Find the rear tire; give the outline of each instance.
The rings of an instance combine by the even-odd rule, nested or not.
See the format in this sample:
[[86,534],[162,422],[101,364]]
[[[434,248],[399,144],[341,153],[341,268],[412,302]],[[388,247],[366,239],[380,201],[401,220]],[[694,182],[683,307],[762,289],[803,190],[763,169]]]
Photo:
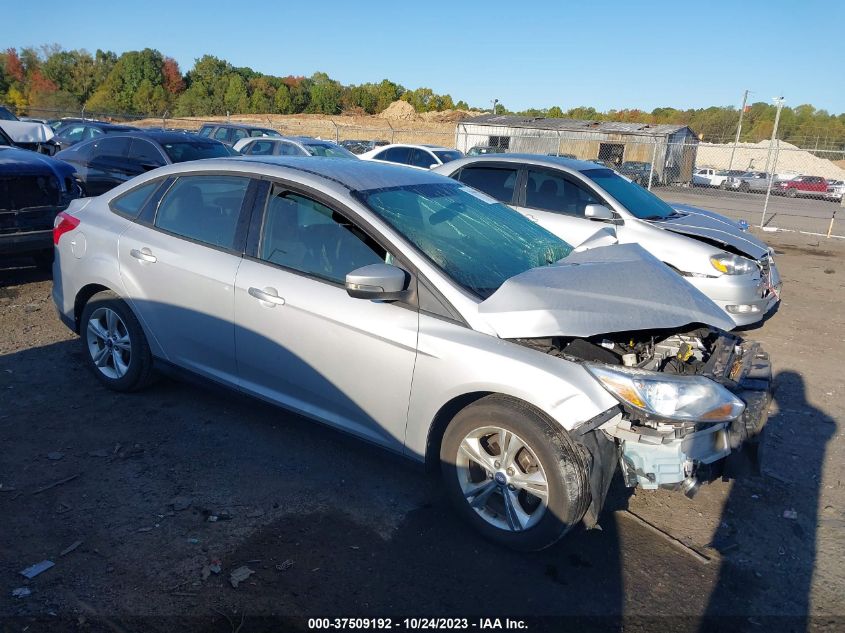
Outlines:
[[789,188],[786,195],[791,198],[795,198],[797,195],[797,190],[793,188]]
[[150,349],[141,325],[127,304],[110,291],[105,291],[92,296],[83,309],[80,324],[81,343],[87,364],[101,383],[108,388],[120,392],[136,391],[146,386],[153,379],[152,358]]
[[441,469],[447,494],[459,513],[485,537],[499,544],[521,551],[536,551],[552,545],[582,519],[590,503],[588,463],[583,453],[560,426],[524,403],[501,395],[490,395],[466,407],[455,416],[446,430],[441,446]]

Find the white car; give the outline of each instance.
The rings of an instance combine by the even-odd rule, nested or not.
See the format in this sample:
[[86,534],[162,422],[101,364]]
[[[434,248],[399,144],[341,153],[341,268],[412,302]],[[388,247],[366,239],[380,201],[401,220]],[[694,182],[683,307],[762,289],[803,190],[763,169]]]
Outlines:
[[737,222],[716,213],[684,205],[668,204],[647,190],[611,170],[591,162],[535,155],[501,154],[460,159],[436,170],[511,206],[536,223],[582,250],[609,243],[638,244],[678,273],[726,312],[738,327],[757,323],[778,304],[782,284],[770,250],[764,243],[743,230]]
[[742,176],[746,172],[742,170],[723,170],[712,168],[698,168],[693,172],[692,182],[694,186],[718,187],[723,188],[727,186],[727,182],[729,178]]
[[359,159],[399,164],[421,169],[430,169],[464,157],[463,153],[457,150],[433,145],[392,144],[379,147],[359,155]]

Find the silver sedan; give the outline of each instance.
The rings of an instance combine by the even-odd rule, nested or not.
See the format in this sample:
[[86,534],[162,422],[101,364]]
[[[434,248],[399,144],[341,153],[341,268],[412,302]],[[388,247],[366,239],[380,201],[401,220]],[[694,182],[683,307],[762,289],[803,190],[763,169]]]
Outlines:
[[702,474],[758,432],[765,419],[770,367],[760,348],[722,331],[733,323],[706,297],[635,244],[574,252],[567,243],[516,212],[459,183],[432,172],[370,162],[307,158],[239,158],[184,163],[154,170],[99,197],[77,201],[55,221],[54,299],[60,318],[79,335],[86,365],[105,387],[119,391],[136,391],[149,384],[156,370],[184,373],[270,402],[440,469],[446,490],[460,512],[488,538],[518,549],[539,549],[554,542],[579,521],[595,524],[615,469],[621,467],[627,484],[695,491]]

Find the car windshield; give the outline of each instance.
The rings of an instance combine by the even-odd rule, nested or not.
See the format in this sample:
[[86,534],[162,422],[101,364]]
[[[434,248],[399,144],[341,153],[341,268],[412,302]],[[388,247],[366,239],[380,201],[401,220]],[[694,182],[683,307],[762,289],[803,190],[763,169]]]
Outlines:
[[332,143],[309,143],[303,145],[310,155],[331,158],[358,159],[356,155],[346,149]]
[[483,300],[493,294],[507,279],[533,268],[552,264],[566,257],[573,250],[570,245],[513,210],[482,193],[458,183],[432,183],[419,185],[386,188],[355,192],[356,197],[403,236],[454,281]]
[[646,189],[620,176],[611,169],[589,169],[581,172],[605,190],[633,215],[640,219],[654,220],[667,218],[677,214],[669,205]]
[[14,121],[19,120],[11,111],[4,107],[0,105],[0,120],[5,120]]
[[456,150],[434,150],[433,152],[440,160],[444,164],[464,157],[461,152]]
[[165,143],[161,145],[169,158],[173,163],[210,158],[226,157],[231,154],[223,143],[214,143],[195,141],[179,141],[181,142]]

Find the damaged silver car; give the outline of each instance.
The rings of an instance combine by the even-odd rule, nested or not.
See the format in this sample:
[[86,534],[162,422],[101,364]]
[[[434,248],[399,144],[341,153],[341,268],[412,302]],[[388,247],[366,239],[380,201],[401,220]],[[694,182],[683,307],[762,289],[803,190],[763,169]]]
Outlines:
[[156,370],[190,374],[286,408],[440,469],[447,492],[460,512],[487,537],[511,547],[532,551],[552,544],[579,522],[595,525],[613,475],[620,467],[628,485],[674,488],[689,493],[720,470],[727,457],[760,432],[766,417],[771,369],[761,348],[727,332],[732,319],[695,288],[636,244],[599,247],[581,252],[505,205],[439,174],[372,162],[288,157],[244,157],[182,163],[151,171],[96,198],[77,201],[56,219],[53,297],[62,320],[80,336],[85,362],[102,385],[118,391],[135,391],[147,385]]

